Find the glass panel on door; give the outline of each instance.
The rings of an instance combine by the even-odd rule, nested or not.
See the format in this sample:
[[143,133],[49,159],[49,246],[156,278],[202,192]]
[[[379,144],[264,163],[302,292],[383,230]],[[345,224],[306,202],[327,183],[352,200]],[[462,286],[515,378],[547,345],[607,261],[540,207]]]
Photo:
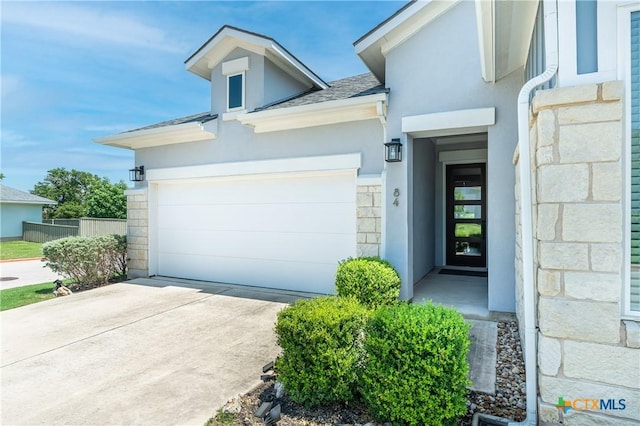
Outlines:
[[447,265],[486,267],[486,206],[485,201],[486,197],[485,164],[472,164],[468,165],[447,165],[447,181],[446,202],[447,214],[446,219]]

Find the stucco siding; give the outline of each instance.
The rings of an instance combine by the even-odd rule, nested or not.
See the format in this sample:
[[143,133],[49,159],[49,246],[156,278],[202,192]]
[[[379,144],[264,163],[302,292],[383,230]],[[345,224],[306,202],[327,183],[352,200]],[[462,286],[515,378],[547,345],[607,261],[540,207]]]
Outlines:
[[42,222],[42,205],[16,204],[0,204],[0,213],[1,223],[0,238],[14,238],[22,236],[22,221]]
[[240,48],[236,48],[221,62],[214,67],[211,72],[211,110],[212,114],[224,114],[227,110],[227,76],[223,75],[222,70],[222,63],[228,61],[245,57],[248,57],[249,68],[245,73],[245,109],[252,110],[264,105],[264,66],[265,58],[261,55],[256,54]]
[[[517,141],[516,100],[518,92],[523,83],[523,69],[519,70],[491,85],[482,81],[478,48],[474,2],[461,2],[387,54],[386,84],[390,89],[387,134],[389,138],[402,137],[407,147],[408,159],[411,155],[411,145],[406,143],[411,135],[402,135],[401,120],[406,116],[489,107],[495,107],[496,123],[488,127],[487,200],[489,291],[489,309],[497,311],[515,311],[513,246],[503,242],[515,240],[513,184],[514,172],[511,163],[513,150]],[[409,217],[411,198],[411,194],[398,207],[388,206],[386,221],[389,231],[387,255],[400,271],[404,283],[412,283],[416,280],[410,263],[408,230],[398,226]],[[410,170],[408,161],[387,166],[388,192],[398,187],[402,193],[407,194]],[[411,297],[411,288],[407,286],[403,291],[403,296]]]
[[264,105],[285,99],[298,94],[306,92],[310,89],[310,85],[305,85],[294,79],[279,68],[268,59],[264,59]]
[[413,141],[414,152],[413,159],[413,191],[415,195],[413,206],[413,274],[416,281],[420,279],[435,267],[435,262],[435,196],[435,171],[434,167],[436,159],[435,148],[432,141],[428,139],[418,139]]
[[234,121],[220,122],[218,139],[152,148],[136,150],[136,164],[144,164],[146,169],[232,162],[356,153],[362,153],[362,165],[359,174],[380,174],[384,165],[383,132],[381,123],[376,120],[321,126],[311,128],[256,134],[252,129]]

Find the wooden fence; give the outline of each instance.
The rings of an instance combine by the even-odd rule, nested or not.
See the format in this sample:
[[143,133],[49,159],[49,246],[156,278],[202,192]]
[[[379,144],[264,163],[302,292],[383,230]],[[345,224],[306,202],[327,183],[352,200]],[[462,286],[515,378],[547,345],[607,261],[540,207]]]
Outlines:
[[23,235],[22,237],[24,241],[29,241],[41,243],[72,236],[78,236],[80,227],[63,225],[56,225],[34,222],[30,222],[22,221]]
[[79,225],[79,236],[94,236],[115,234],[122,235],[127,235],[127,219],[115,219],[93,218],[81,218]]
[[[73,236],[94,236],[115,234],[126,235],[127,231],[127,219],[80,218],[82,219],[55,219],[55,223],[23,222],[23,240],[42,243],[62,238]],[[67,223],[77,223],[76,226],[59,224],[63,220]]]
[[78,227],[81,219],[45,219],[41,222],[47,224],[61,225],[72,226]]

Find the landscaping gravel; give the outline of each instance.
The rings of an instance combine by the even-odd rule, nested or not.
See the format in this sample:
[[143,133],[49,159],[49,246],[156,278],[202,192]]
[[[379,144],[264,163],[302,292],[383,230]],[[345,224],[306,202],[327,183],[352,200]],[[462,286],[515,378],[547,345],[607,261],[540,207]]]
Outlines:
[[[517,322],[498,322],[497,358],[496,369],[496,390],[494,395],[470,391],[467,404],[468,412],[460,421],[460,425],[471,425],[473,413],[480,412],[519,421],[523,420],[526,414],[525,373]],[[255,412],[264,401],[275,401],[273,405],[280,404],[282,415],[278,425],[285,426],[303,425],[309,426],[348,425],[384,425],[384,423],[376,423],[364,404],[359,402],[347,405],[339,404],[308,409],[290,400],[286,394],[276,401],[275,395],[275,379],[270,379],[246,394],[233,399],[226,404],[223,410],[235,415],[235,425],[255,426],[264,424],[263,420],[254,416]]]

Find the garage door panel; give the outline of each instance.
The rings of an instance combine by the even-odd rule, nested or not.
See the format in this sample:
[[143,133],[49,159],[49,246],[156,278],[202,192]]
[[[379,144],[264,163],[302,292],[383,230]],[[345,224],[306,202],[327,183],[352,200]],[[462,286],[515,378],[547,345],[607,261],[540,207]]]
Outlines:
[[[342,174],[340,175],[316,176],[307,176],[292,178],[280,178],[241,180],[220,180],[196,182],[185,184],[163,184],[163,192],[168,196],[161,202],[169,204],[183,205],[193,203],[195,199],[199,204],[212,204],[273,203],[340,202],[353,202],[354,180],[353,174]],[[251,198],[247,199],[248,193]]]
[[154,256],[158,275],[324,293],[333,292],[336,266],[339,260],[356,254],[356,199],[355,172],[341,174],[288,176],[276,178],[264,176],[177,183],[158,183],[156,201]]
[[353,256],[354,236],[349,234],[326,234],[308,233],[304,234],[294,233],[285,234],[265,232],[257,234],[250,232],[243,233],[219,231],[182,231],[163,232],[163,239],[160,243],[163,248],[162,253],[173,254],[185,253],[190,254],[200,254],[208,256],[273,260],[308,262],[333,262],[337,259]]
[[[219,230],[286,232],[307,232],[311,229],[316,232],[351,233],[355,231],[355,221],[347,221],[343,220],[355,209],[355,202],[348,204],[324,203],[275,205],[271,204],[217,205],[166,206],[161,209],[159,215],[159,223],[166,224],[172,223],[175,228],[194,230],[202,229]],[[183,220],[174,220],[179,218]]]
[[251,285],[280,289],[291,289],[316,293],[334,293],[335,270],[338,264],[282,262],[254,259],[219,258],[207,256],[177,255],[164,255],[159,258],[160,263],[166,266],[167,272],[160,275],[172,276],[182,278],[211,281],[214,276],[216,282]]

